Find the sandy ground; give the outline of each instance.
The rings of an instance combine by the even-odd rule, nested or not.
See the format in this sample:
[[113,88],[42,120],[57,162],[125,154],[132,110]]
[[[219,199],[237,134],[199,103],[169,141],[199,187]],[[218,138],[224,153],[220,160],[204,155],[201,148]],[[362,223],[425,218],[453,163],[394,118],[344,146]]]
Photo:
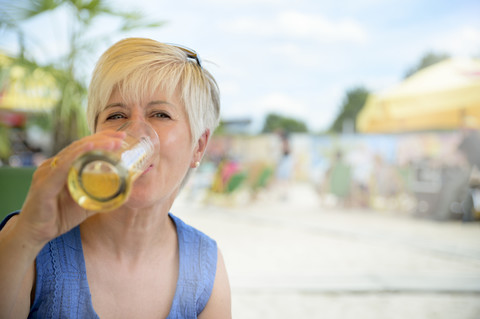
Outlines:
[[180,196],[174,206],[173,213],[217,240],[226,262],[232,290],[232,310],[234,318],[248,319],[252,318],[333,318],[378,319],[382,318],[434,319],[480,319],[480,223],[463,223],[459,221],[439,222],[415,218],[401,213],[329,208],[320,205],[318,197],[308,185],[298,184],[291,187],[287,199],[280,201],[274,195],[264,194],[257,201],[239,204],[238,198],[222,199],[205,204],[201,195],[191,197],[186,193]]

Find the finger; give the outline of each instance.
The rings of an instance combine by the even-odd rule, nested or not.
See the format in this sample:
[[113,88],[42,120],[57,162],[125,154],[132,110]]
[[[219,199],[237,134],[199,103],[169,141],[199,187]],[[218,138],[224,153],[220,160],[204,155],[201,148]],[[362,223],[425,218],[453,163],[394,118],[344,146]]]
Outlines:
[[54,157],[48,160],[43,163],[44,169],[48,170],[50,182],[49,183],[50,191],[54,193],[60,192],[66,181],[69,170],[76,158],[85,153],[96,149],[100,150],[113,151],[119,148],[125,136],[125,132],[106,131],[85,138],[75,142],[61,151]]
[[125,132],[119,132],[108,130],[110,131],[105,131],[92,135],[86,137],[80,140],[74,142],[69,146],[60,151],[54,158],[50,159],[50,166],[58,167],[61,161],[63,167],[69,167],[77,157],[86,152],[93,150],[104,150],[109,151],[117,149],[121,146],[126,135]]

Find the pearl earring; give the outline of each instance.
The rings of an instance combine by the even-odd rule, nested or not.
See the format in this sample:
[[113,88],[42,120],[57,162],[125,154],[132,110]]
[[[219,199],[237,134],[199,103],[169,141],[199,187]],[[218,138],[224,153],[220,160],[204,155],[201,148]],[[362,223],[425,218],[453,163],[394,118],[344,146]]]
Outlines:
[[199,160],[198,162],[197,160],[194,165],[196,169],[197,168],[198,168],[200,164]]

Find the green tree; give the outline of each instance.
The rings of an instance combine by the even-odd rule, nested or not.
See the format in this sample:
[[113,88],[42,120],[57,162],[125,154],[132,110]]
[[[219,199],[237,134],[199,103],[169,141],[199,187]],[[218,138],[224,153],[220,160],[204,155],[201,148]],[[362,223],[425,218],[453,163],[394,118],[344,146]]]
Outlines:
[[447,59],[451,57],[447,54],[443,53],[434,53],[430,52],[430,53],[425,54],[421,59],[418,64],[408,69],[406,73],[405,74],[404,78],[406,78],[412,75],[422,69],[442,61]]
[[[109,6],[107,0],[25,0],[7,1],[1,0],[0,21],[0,31],[15,33],[20,50],[14,58],[14,65],[19,65],[31,71],[41,69],[54,76],[60,95],[52,114],[53,150],[54,154],[73,141],[87,134],[87,129],[85,119],[85,106],[87,91],[86,82],[86,75],[80,66],[99,43],[108,43],[112,35],[139,28],[160,27],[164,22],[148,22],[141,13],[137,11],[122,12]],[[69,47],[68,52],[57,60],[43,64],[37,63],[33,53],[33,47],[38,43],[46,48],[49,44],[24,32],[22,28],[23,24],[41,15],[50,14],[53,20],[54,14],[59,10],[64,10],[68,16],[66,25],[62,25],[58,20],[58,27],[69,31],[68,37]],[[95,23],[101,18],[112,18],[119,22],[118,28],[113,32],[92,36],[96,32],[90,32],[96,27]]]
[[369,91],[365,88],[361,86],[347,90],[345,96],[341,105],[340,111],[330,128],[329,131],[333,133],[339,133],[344,132],[346,125],[350,125],[354,132],[356,131],[355,124],[357,116],[360,111],[363,107],[365,103],[369,93]]
[[308,129],[305,123],[299,120],[292,118],[273,113],[269,113],[266,117],[262,131],[262,133],[268,133],[275,132],[281,130],[287,133],[295,133],[308,132]]

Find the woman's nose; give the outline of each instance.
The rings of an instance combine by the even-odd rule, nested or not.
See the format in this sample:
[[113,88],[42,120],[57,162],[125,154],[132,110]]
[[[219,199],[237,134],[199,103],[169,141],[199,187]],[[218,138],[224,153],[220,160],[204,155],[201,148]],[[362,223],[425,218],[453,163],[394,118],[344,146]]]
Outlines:
[[146,124],[147,120],[146,117],[141,112],[134,110],[130,115],[129,121],[138,122],[145,122]]
[[130,131],[140,132],[145,130],[145,127],[150,126],[149,123],[143,120],[139,120],[132,118],[128,119],[130,120],[124,122],[118,129],[119,131],[128,129]]
[[137,136],[142,137],[148,137],[158,139],[158,137],[155,131],[148,121],[142,118],[140,120],[132,118],[131,119],[124,123],[118,130],[123,130],[133,132],[135,132]]

